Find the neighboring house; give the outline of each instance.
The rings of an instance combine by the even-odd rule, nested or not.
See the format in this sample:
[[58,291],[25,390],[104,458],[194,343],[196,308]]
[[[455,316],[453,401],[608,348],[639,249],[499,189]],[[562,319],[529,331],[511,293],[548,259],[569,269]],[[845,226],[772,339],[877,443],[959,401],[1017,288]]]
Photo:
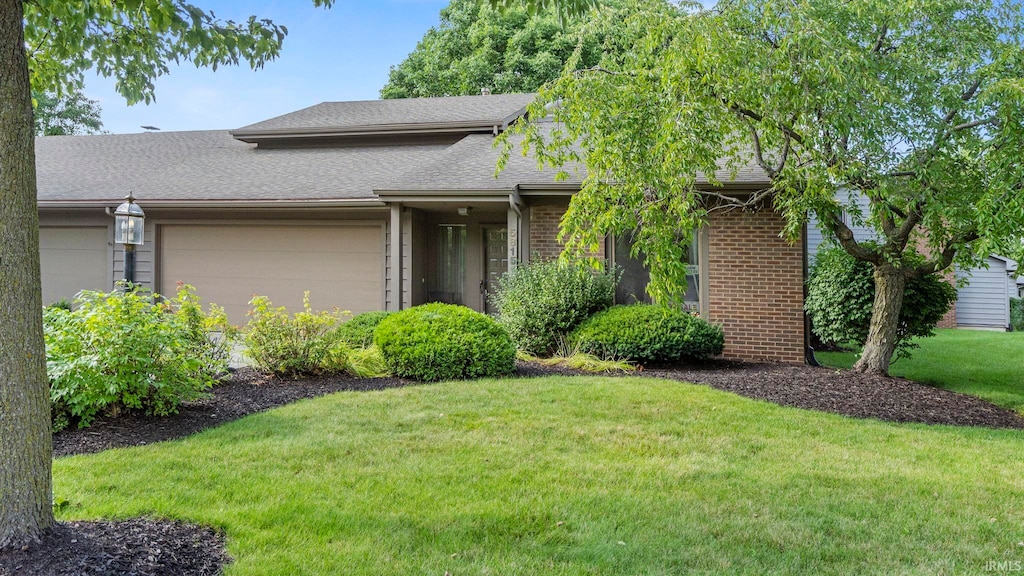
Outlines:
[[[939,327],[1005,330],[1009,329],[1009,299],[1018,293],[1016,275],[1017,265],[1013,260],[992,254],[987,260],[988,268],[957,270],[946,274],[948,281],[961,280],[965,283],[957,289],[957,300],[954,306],[939,323]],[[808,227],[808,254],[811,262],[826,239],[813,217]],[[857,240],[862,241],[877,238],[877,233],[871,228],[858,224],[856,219],[847,214],[843,217]],[[847,198],[842,198],[842,202],[850,208],[850,212],[857,210],[863,215],[869,213],[870,205],[866,196],[855,194]]]
[[[496,278],[518,262],[558,255],[558,222],[581,183],[579,173],[557,182],[554,170],[537,168],[536,161],[514,152],[507,168],[496,177],[495,136],[523,115],[532,94],[499,95],[324,103],[236,130],[42,137],[36,143],[44,301],[69,298],[83,288],[109,290],[123,274],[122,248],[114,245],[111,211],[131,191],[146,214],[145,244],[137,250],[136,281],[163,293],[173,293],[178,282],[193,284],[204,301],[224,305],[232,321],[242,324],[252,294],[267,295],[275,304],[298,310],[308,289],[313,308],[337,307],[355,313],[378,309],[395,310],[430,301],[447,301],[489,312],[485,294]],[[805,346],[803,306],[804,247],[780,239],[784,220],[769,207],[754,211],[716,212],[691,249],[693,290],[688,298],[693,309],[725,329],[727,357],[803,362]],[[645,271],[622,252],[628,241],[609,241],[602,255],[631,272],[626,279],[634,295],[643,291]],[[762,189],[769,183],[758,169],[748,168],[727,186],[738,195]]]

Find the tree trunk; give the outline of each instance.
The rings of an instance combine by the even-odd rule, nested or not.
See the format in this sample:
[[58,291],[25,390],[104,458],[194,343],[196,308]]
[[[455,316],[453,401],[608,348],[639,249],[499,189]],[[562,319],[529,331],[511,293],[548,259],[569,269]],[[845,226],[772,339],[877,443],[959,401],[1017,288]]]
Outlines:
[[890,363],[895,350],[899,315],[902,307],[907,279],[903,272],[888,264],[876,265],[874,273],[875,287],[875,295],[869,332],[861,357],[853,366],[853,370],[860,372],[888,375]]
[[0,549],[35,538],[53,523],[51,484],[52,447],[49,390],[45,369],[45,352],[43,339],[38,224],[33,126],[28,66],[23,42],[22,0],[0,0]]

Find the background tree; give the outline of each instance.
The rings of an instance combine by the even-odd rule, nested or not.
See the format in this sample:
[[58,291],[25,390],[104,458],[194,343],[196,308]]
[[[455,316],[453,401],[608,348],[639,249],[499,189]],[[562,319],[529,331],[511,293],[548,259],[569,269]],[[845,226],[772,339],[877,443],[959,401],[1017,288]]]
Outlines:
[[[639,228],[638,240],[652,273],[651,294],[669,302],[686,283],[681,251],[687,237],[716,210],[774,206],[786,219],[785,236],[797,242],[809,214],[814,214],[847,253],[872,265],[876,288],[869,334],[856,370],[887,374],[894,348],[904,288],[909,279],[939,272],[956,262],[964,267],[978,266],[989,253],[1020,256],[1024,222],[1024,166],[1019,157],[1024,145],[1024,11],[1019,0],[930,0],[910,3],[885,0],[723,0],[713,9],[643,0],[632,0],[632,13],[597,16],[592,25],[615,31],[611,38],[618,46],[595,67],[569,61],[575,70],[543,89],[530,111],[538,119],[550,108],[556,123],[535,123],[518,127],[542,161],[554,165],[583,160],[588,174],[562,223],[570,248],[586,250],[603,235]],[[752,161],[762,168],[772,185],[743,196],[729,193],[713,175],[722,166],[733,171]],[[845,209],[856,222],[872,227],[882,240],[876,246],[859,243],[841,217]],[[870,209],[863,214],[847,196],[860,192],[870,200]],[[698,174],[709,175],[711,191],[695,189]],[[922,245],[923,262],[914,252]]]
[[37,136],[95,134],[102,132],[101,109],[97,101],[87,98],[78,91],[61,97],[51,93],[42,93],[34,94],[35,107],[34,112],[34,129]]
[[[153,100],[153,79],[168,72],[168,62],[187,60],[212,68],[244,62],[257,69],[278,55],[286,30],[270,21],[251,17],[243,22],[224,21],[183,0],[72,2],[61,0],[0,0],[0,263],[0,397],[0,535],[0,549],[36,536],[53,523],[50,470],[52,455],[50,408],[43,342],[32,103],[31,92],[69,94],[81,89],[84,71],[91,68],[102,75],[115,78],[117,91],[131,103]],[[330,5],[333,0],[312,0],[317,5]]]
[[555,13],[531,9],[523,2],[496,9],[477,0],[454,0],[442,10],[440,26],[429,30],[410,54],[398,65],[391,68],[388,82],[381,90],[381,98],[398,98],[479,94],[483,87],[495,93],[532,92],[560,75],[566,62],[580,43],[579,60],[584,66],[592,66],[599,61],[601,53],[601,37],[596,29],[583,27],[581,18],[573,13],[561,20]]

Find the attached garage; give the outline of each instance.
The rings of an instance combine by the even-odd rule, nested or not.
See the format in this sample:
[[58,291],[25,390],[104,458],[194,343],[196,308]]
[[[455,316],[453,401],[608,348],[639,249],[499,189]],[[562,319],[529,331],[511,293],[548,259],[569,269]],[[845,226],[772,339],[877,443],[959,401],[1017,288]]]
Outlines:
[[215,303],[224,307],[233,324],[245,324],[249,301],[256,294],[269,297],[275,306],[286,306],[290,312],[302,310],[304,292],[309,291],[311,304],[315,311],[336,308],[357,313],[383,308],[384,256],[384,224],[380,223],[309,225],[268,223],[260,224],[160,225],[158,229],[159,273],[159,293],[173,294],[179,281],[193,285],[205,303]]
[[108,240],[108,229],[102,226],[90,227],[40,227],[40,246],[41,272],[43,303],[48,304],[64,299],[70,301],[80,291],[85,289],[107,291],[111,289],[112,281],[111,261]]

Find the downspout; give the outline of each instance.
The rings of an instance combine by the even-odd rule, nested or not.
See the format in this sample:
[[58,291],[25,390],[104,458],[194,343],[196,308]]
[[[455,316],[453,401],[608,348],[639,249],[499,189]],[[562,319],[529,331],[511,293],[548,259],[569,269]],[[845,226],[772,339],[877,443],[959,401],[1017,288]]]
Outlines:
[[[804,324],[804,333],[805,361],[808,365],[816,367],[820,365],[816,359],[813,348],[811,345],[811,322],[805,307],[802,309]],[[806,220],[804,221],[802,234],[803,238],[803,252],[802,256],[803,280],[803,290],[804,302],[806,302],[808,295],[809,263],[808,252],[808,224]]]

